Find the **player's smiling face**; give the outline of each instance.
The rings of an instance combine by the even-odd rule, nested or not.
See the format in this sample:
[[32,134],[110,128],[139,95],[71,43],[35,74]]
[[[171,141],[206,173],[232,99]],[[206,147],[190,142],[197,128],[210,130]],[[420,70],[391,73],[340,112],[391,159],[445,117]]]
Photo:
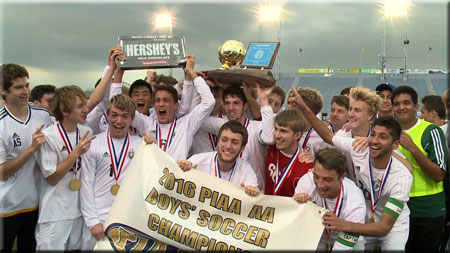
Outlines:
[[347,121],[348,115],[348,111],[346,107],[338,104],[336,103],[332,103],[331,107],[330,116],[331,123],[335,126],[341,128]]
[[387,128],[383,126],[375,125],[372,129],[368,141],[370,153],[370,157],[373,159],[379,159],[386,158],[386,156],[391,156],[392,150],[397,148],[399,144],[399,141],[393,141],[393,137],[390,133]]
[[217,148],[220,161],[225,162],[231,163],[235,161],[241,151],[243,151],[244,147],[242,147],[242,135],[238,133],[234,133],[229,129],[224,129],[221,134],[219,138],[218,144],[218,148]]
[[387,89],[386,89],[379,92],[378,93],[379,97],[382,99],[382,103],[379,110],[382,112],[388,113],[392,112],[392,104],[391,99],[392,91]]
[[345,175],[339,176],[336,170],[328,170],[323,167],[319,162],[315,162],[314,166],[313,175],[313,179],[319,193],[320,197],[329,199],[333,199],[337,197],[339,193],[340,185],[342,181],[345,177]]
[[230,95],[225,97],[223,105],[229,120],[239,121],[244,120],[245,116],[245,112],[248,106],[247,104],[244,104],[242,100],[239,97]]
[[275,123],[274,129],[274,133],[276,148],[285,152],[292,154],[292,149],[295,153],[298,143],[298,141],[302,135],[300,131],[295,133],[290,127],[286,126],[282,126],[277,123]]
[[393,109],[395,116],[396,119],[402,124],[406,124],[416,119],[416,113],[418,109],[419,105],[418,104],[414,104],[410,95],[406,93],[401,93],[397,95],[396,95],[394,99],[393,100]]
[[63,113],[64,118],[72,122],[77,123],[83,124],[86,123],[86,120],[88,112],[87,104],[87,100],[78,96],[75,97],[75,102],[72,108],[70,113],[64,112]]
[[126,110],[122,110],[118,108],[113,105],[110,109],[108,115],[108,117],[110,133],[113,138],[120,139],[125,138],[129,128],[134,118],[130,112]]
[[132,93],[131,96],[132,100],[134,101],[136,105],[136,109],[141,113],[145,115],[149,114],[149,109],[151,105],[151,96],[148,87],[143,86],[139,86],[139,87],[134,88]]
[[8,104],[16,105],[19,106],[23,106],[28,104],[28,100],[30,95],[29,81],[29,77],[20,77],[12,80],[12,84],[7,91],[2,89],[1,90],[2,93],[5,97]]
[[154,105],[155,111],[157,115],[159,123],[163,124],[167,124],[172,122],[175,116],[175,111],[177,110],[178,106],[178,101],[174,101],[173,97],[172,96],[168,91],[164,90],[160,90],[156,92],[155,97],[155,103]]
[[349,109],[348,114],[349,125],[351,129],[357,129],[365,125],[370,123],[371,117],[374,115],[370,115],[368,111],[368,104],[364,101],[352,99],[350,99],[350,105]]

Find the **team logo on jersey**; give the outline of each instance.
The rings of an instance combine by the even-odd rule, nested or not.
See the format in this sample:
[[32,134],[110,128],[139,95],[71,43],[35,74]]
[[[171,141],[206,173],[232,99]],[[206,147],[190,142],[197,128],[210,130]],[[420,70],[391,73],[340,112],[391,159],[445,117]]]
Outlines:
[[150,133],[154,136],[156,136],[156,130],[151,130]]
[[62,145],[61,152],[67,151],[67,149],[65,145],[63,147]]
[[135,154],[134,150],[130,150],[128,153],[128,156],[130,159],[133,158],[134,154]]
[[117,252],[128,252],[135,251],[139,252],[160,251],[178,251],[178,249],[172,246],[167,245],[136,229],[123,224],[117,223],[113,223],[106,228],[105,233],[113,249]]
[[105,152],[102,157],[110,157],[108,153],[109,152]]
[[12,136],[12,138],[14,146],[13,146],[14,148],[22,146],[21,145],[21,140],[19,135],[18,134],[14,132]]

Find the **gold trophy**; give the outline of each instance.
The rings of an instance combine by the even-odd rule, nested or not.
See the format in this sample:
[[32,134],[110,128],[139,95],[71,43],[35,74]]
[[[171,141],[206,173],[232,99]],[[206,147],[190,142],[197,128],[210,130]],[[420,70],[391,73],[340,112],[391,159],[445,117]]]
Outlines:
[[[279,47],[279,43],[271,43],[275,46],[276,50],[269,51],[264,48],[264,50],[257,49],[255,52],[252,42],[249,47],[256,56],[262,58],[261,54],[264,55],[264,52],[270,52],[265,57],[267,65],[250,64],[243,67],[245,68],[231,68],[234,66],[240,65],[245,61],[248,51],[241,42],[234,40],[228,40],[218,47],[218,56],[220,61],[223,65],[220,69],[208,71],[207,74],[208,78],[213,79],[219,82],[234,85],[240,85],[244,82],[251,86],[255,86],[257,81],[262,87],[270,87],[275,85],[276,81],[273,77],[272,73],[263,67],[271,68],[277,51]],[[261,43],[257,43],[261,46],[266,46],[266,42]],[[255,69],[248,69],[253,68]]]

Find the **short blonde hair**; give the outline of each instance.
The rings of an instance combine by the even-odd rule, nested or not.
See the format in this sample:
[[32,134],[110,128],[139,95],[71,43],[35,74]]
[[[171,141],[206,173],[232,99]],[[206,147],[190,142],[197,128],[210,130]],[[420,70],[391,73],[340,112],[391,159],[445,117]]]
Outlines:
[[84,92],[78,87],[73,85],[65,86],[57,89],[51,103],[50,108],[50,112],[54,115],[56,120],[59,121],[63,120],[63,112],[70,113],[75,105],[76,97],[78,97],[84,102],[86,102],[87,98]]
[[371,89],[360,87],[353,87],[350,91],[350,99],[358,100],[363,101],[368,104],[368,110],[369,114],[376,115],[381,105],[382,101],[382,100],[376,93],[376,92],[369,90]]
[[135,115],[136,106],[133,100],[128,96],[124,94],[117,94],[111,98],[107,107],[107,113],[108,115],[112,106],[124,111],[128,111],[133,118]]

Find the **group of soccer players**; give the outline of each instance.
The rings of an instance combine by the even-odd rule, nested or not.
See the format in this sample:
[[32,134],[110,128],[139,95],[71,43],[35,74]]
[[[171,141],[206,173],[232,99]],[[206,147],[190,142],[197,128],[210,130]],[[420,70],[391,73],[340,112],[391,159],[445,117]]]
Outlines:
[[16,64],[3,64],[0,69],[3,84],[0,90],[6,102],[0,110],[0,191],[3,250],[10,251],[16,238],[18,250],[92,250],[96,242],[105,238],[103,226],[128,167],[140,142],[154,143],[174,159],[183,171],[196,169],[238,185],[250,196],[261,194],[291,197],[301,204],[310,201],[329,210],[323,217],[324,231],[317,250],[374,250],[377,246],[384,250],[444,250],[448,240],[448,188],[449,184],[448,159],[448,131],[445,119],[450,113],[449,90],[442,96],[425,96],[422,100],[422,120],[416,117],[419,108],[417,91],[408,86],[395,87],[388,83],[380,84],[374,91],[361,87],[353,87],[332,98],[330,119],[325,123],[316,116],[321,112],[324,101],[319,91],[308,87],[293,88],[288,92],[287,109],[282,109],[287,94],[278,86],[262,87],[258,84],[235,86],[208,79],[205,71],[195,72],[195,56],[187,55],[183,82],[157,83],[155,72],[149,71],[146,80],[136,80],[127,91],[122,84],[123,72],[118,63],[123,56],[121,46],[115,46],[110,50],[105,70],[89,99],[77,86],[65,86],[55,89],[45,86],[31,93],[33,104],[29,103],[30,95],[29,74],[25,68]]

